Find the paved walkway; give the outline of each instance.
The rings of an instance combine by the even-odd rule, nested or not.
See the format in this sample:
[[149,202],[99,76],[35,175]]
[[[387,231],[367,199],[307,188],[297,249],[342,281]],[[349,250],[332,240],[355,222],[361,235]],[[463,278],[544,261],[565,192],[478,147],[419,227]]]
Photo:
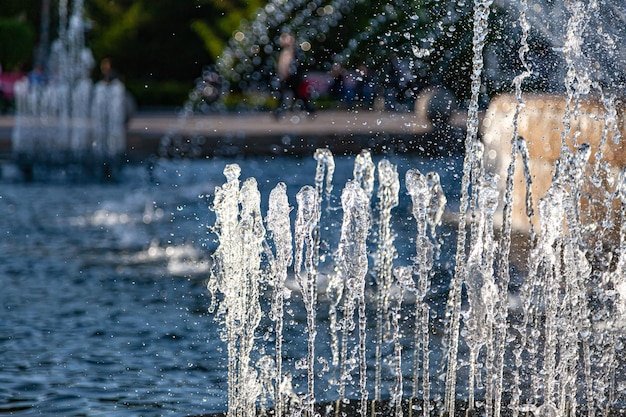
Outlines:
[[[354,152],[366,148],[380,151],[391,150],[422,150],[433,146],[450,148],[451,144],[433,143],[432,125],[412,113],[397,113],[362,110],[358,111],[323,110],[312,116],[289,112],[277,120],[270,112],[256,112],[236,114],[222,114],[196,115],[184,118],[172,113],[137,113],[129,122],[127,134],[127,151],[129,159],[140,159],[157,154],[175,156],[207,156],[218,154],[252,153],[257,154],[295,154],[308,153],[319,147],[329,147],[335,152]],[[0,116],[0,153],[10,156],[11,132],[14,121],[13,116]],[[453,124],[462,128],[462,115],[457,115]]]

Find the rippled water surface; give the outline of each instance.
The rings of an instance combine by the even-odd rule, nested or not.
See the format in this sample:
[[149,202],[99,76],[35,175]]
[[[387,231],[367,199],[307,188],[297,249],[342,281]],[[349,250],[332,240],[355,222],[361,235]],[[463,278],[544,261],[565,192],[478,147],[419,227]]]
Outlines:
[[[198,162],[160,162],[151,172],[143,166],[128,167],[119,183],[101,184],[58,179],[45,183],[24,184],[4,178],[0,186],[0,412],[21,416],[40,415],[79,416],[115,415],[126,416],[188,415],[223,411],[226,406],[226,354],[219,338],[219,326],[206,311],[210,301],[205,284],[210,269],[210,254],[216,244],[208,228],[214,221],[208,206],[215,186],[225,182],[221,171],[230,159]],[[314,159],[241,159],[242,177],[256,176],[266,205],[270,189],[279,181],[287,182],[292,206],[299,187],[312,182],[316,168]],[[394,157],[402,176],[408,168],[435,169],[442,175],[450,200],[454,199],[459,159],[428,160]],[[339,158],[335,184],[336,195],[351,174],[353,158]],[[290,346],[291,354],[297,355],[298,346]]]

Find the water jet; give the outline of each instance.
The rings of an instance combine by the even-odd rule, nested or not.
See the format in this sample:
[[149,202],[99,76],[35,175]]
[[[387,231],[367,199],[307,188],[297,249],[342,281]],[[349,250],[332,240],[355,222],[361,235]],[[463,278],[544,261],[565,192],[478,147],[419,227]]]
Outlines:
[[47,69],[50,73],[49,81],[42,85],[30,84],[28,78],[16,83],[15,90],[16,110],[15,123],[12,134],[12,146],[13,158],[27,179],[38,177],[45,180],[47,170],[54,169],[70,172],[76,171],[74,177],[110,178],[118,168],[126,148],[126,95],[124,86],[119,80],[99,81],[94,86],[89,76],[95,62],[91,52],[85,45],[86,22],[84,17],[83,0],[76,0],[71,3],[71,12],[68,0],[60,0],[59,5],[59,37],[52,45]]
[[[396,168],[381,160],[375,182],[375,167],[367,151],[356,157],[353,175],[341,192],[341,202],[321,209],[323,175],[316,175],[315,185],[303,187],[296,198],[297,213],[294,223],[293,272],[298,282],[305,273],[307,285],[300,284],[301,297],[306,306],[309,355],[294,359],[294,370],[301,370],[309,381],[307,385],[288,389],[301,399],[299,410],[283,406],[280,395],[242,389],[241,396],[256,393],[287,415],[314,415],[315,380],[327,378],[339,401],[357,401],[355,413],[364,416],[371,411],[370,397],[379,402],[382,386],[388,391],[389,415],[404,416],[406,399],[420,404],[418,415],[561,415],[613,415],[624,407],[622,348],[621,306],[626,273],[623,268],[624,169],[620,161],[621,117],[605,79],[595,82],[584,52],[585,13],[597,12],[598,4],[566,3],[567,25],[564,35],[565,93],[541,110],[536,109],[549,97],[524,97],[522,85],[533,74],[532,61],[527,58],[529,26],[526,1],[520,2],[521,46],[519,52],[522,71],[513,81],[516,95],[495,99],[484,121],[484,144],[479,135],[479,103],[491,1],[474,2],[474,47],[454,270],[445,288],[447,300],[444,313],[431,318],[434,269],[442,242],[438,234],[445,197],[441,193],[437,174],[408,169],[403,189],[411,196],[415,230],[403,223],[403,239],[408,236],[417,256],[402,258],[393,253],[399,241],[388,227],[389,213],[398,195]],[[221,246],[222,237],[243,236],[249,225],[245,218],[243,199],[234,191],[227,209],[230,226],[226,234],[219,216],[215,227],[221,244],[214,261],[219,266],[227,259],[239,259],[228,277],[216,268],[209,282],[219,282],[255,272],[254,281],[265,283],[264,265],[272,265],[274,233],[258,246],[253,268],[245,267],[238,248]],[[524,271],[516,274],[511,270],[511,235],[526,221],[527,256]],[[323,274],[331,289],[328,314],[315,305],[316,284]],[[312,355],[321,333],[328,331],[331,349],[338,352],[327,358]],[[229,407],[228,416],[255,415],[256,407],[248,401],[244,407]],[[240,297],[210,284],[214,299]],[[318,150],[318,174],[330,158],[325,150]],[[232,381],[249,385],[251,376],[232,373]],[[379,373],[385,367],[393,377],[383,384]],[[238,181],[227,175],[226,188],[239,187]],[[415,311],[407,312],[404,305],[410,299]],[[221,213],[223,201],[216,201],[215,211]],[[533,117],[551,126],[543,130]],[[413,350],[414,356],[407,361],[405,350]],[[409,396],[404,389],[411,383],[414,389]],[[550,164],[549,173],[536,164]],[[323,331],[319,321],[326,321],[329,328]],[[318,265],[321,258],[328,260],[325,268]],[[233,397],[233,405],[248,400]],[[596,104],[591,103],[593,93],[600,97]],[[333,211],[342,211],[343,219],[339,220]],[[442,337],[430,338],[431,333],[443,333]],[[616,248],[607,256],[608,246]]]

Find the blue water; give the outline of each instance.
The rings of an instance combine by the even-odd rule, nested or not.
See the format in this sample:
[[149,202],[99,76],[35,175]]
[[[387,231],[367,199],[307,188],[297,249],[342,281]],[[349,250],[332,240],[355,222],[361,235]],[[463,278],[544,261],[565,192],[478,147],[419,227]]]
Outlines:
[[[143,165],[126,166],[118,182],[108,184],[69,180],[53,176],[50,181],[27,184],[4,177],[0,182],[0,395],[0,414],[23,416],[182,416],[226,410],[226,346],[220,339],[220,325],[206,312],[210,302],[205,281],[209,277],[210,254],[217,244],[208,226],[214,221],[209,206],[214,188],[224,182],[221,170],[235,160],[215,159],[207,161],[158,162],[152,170]],[[270,189],[280,180],[287,183],[292,205],[300,185],[313,183],[315,160],[250,158],[238,161],[242,166],[242,178],[256,176],[266,205]],[[444,188],[453,205],[460,180],[460,158],[427,159],[414,156],[396,156],[389,159],[398,164],[402,177],[407,169],[436,170],[443,176]],[[342,186],[351,175],[353,159],[338,158],[334,193],[338,199]],[[408,218],[408,196],[403,195],[399,218]],[[287,354],[296,355],[302,345],[286,341]]]

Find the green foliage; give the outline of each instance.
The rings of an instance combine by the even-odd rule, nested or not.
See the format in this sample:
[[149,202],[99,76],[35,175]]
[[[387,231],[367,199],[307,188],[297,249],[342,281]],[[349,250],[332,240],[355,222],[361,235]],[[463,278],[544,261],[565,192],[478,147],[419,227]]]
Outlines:
[[92,40],[91,48],[102,56],[109,56],[114,55],[120,46],[131,41],[139,33],[141,26],[145,24],[150,20],[150,16],[144,8],[142,2],[137,2],[129,6],[128,9],[123,9],[118,5],[100,0],[94,0],[94,9],[98,4],[101,10],[107,13],[101,13],[103,20],[96,23],[96,29],[97,33]]
[[198,36],[202,40],[206,50],[210,55],[213,60],[217,60],[224,48],[236,29],[240,26],[241,22],[251,18],[259,8],[266,3],[262,0],[237,1],[211,0],[199,1],[198,7],[204,7],[210,10],[214,10],[210,19],[206,17],[193,20],[190,25],[191,28]]
[[216,59],[222,51],[225,44],[224,39],[219,37],[215,30],[211,26],[209,23],[203,20],[194,20],[191,24],[192,29],[202,40],[205,48],[214,59]]
[[[257,16],[259,25],[243,22],[238,30],[243,34],[238,41],[232,39],[222,57],[226,58],[219,66],[220,72],[230,82],[230,91],[266,89],[271,81],[278,52],[277,39],[280,32],[288,30],[294,34],[299,44],[307,43],[312,46],[306,53],[305,70],[328,71],[333,63],[340,63],[351,71],[364,65],[375,78],[376,85],[382,87],[398,87],[409,102],[412,95],[426,85],[438,84],[446,87],[462,100],[469,99],[473,52],[473,3],[463,0],[450,1],[432,0],[394,0],[387,2],[372,0],[340,0],[317,3],[301,0],[291,0],[287,2],[273,1]],[[492,4],[488,40],[490,54],[485,53],[484,92],[490,96],[510,87],[510,81],[519,67],[515,49],[520,41],[519,29],[509,23],[518,17],[509,15],[499,6]]]
[[3,70],[8,71],[13,71],[23,69],[24,64],[30,62],[32,58],[35,44],[35,32],[32,25],[22,17],[15,17],[11,18],[0,18],[0,60]]
[[[181,97],[183,101],[204,67],[213,64],[241,20],[263,4],[263,0],[245,1],[241,0],[85,0],[86,17],[91,21],[91,28],[87,35],[88,44],[97,61],[107,57],[111,59],[116,69],[137,94],[146,99],[139,102],[157,105],[166,103],[150,102],[150,100],[164,100],[169,103]],[[0,60],[5,70],[20,63],[27,69],[32,65],[41,22],[42,7],[45,1],[3,0],[0,9],[2,24],[0,30]],[[59,0],[49,0],[50,23],[49,32],[52,41],[57,35]],[[16,14],[26,16],[22,25],[14,26]],[[153,87],[147,92],[142,89],[145,84]],[[73,0],[68,0],[68,5],[72,8]],[[96,71],[93,77],[100,77]]]
[[[349,0],[324,2],[320,5],[312,2],[293,0],[289,2],[271,2],[271,13],[265,8],[266,13],[258,13],[263,30],[245,21],[238,30],[244,34],[239,41],[231,41],[225,54],[226,60],[220,67],[223,76],[231,81],[231,90],[255,88],[270,81],[278,51],[277,39],[280,32],[287,30],[294,34],[299,45],[306,42],[312,46],[306,53],[305,70],[329,71],[333,63],[337,62],[352,70],[365,64],[371,72],[378,74],[378,84],[389,85],[406,75],[400,67],[407,67],[416,77],[413,83],[426,84],[435,82],[445,84],[459,97],[467,97],[469,90],[469,74],[472,54],[472,2],[459,1],[445,2],[434,0],[425,0],[380,2],[376,0]],[[410,88],[420,88],[417,84]]]
[[116,68],[123,76],[125,80],[134,80],[140,84],[167,81],[187,82],[190,89],[193,84],[193,80],[198,77],[203,66],[210,63],[210,56],[206,51],[202,41],[191,28],[190,22],[204,15],[208,11],[198,6],[197,2],[192,0],[121,0],[117,1],[101,0],[90,0],[86,3],[89,16],[94,22],[90,45],[97,60],[110,56]]

